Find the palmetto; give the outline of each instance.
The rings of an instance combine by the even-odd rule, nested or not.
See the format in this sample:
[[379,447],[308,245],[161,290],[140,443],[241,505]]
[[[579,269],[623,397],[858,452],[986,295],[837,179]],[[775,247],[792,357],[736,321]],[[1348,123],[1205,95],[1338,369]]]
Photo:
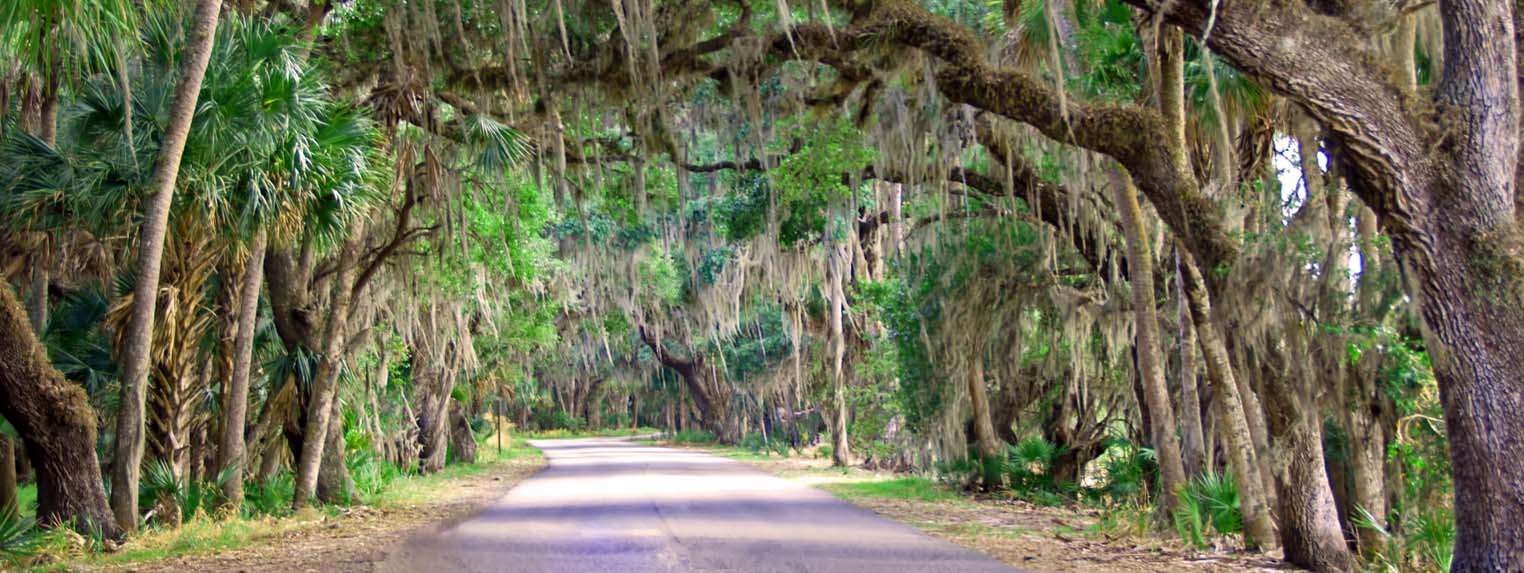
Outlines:
[[[215,343],[220,290],[236,288],[236,276],[218,276],[226,269],[238,270],[247,239],[263,227],[275,241],[289,240],[306,231],[328,238],[339,235],[367,202],[369,190],[380,177],[376,129],[360,112],[332,97],[298,39],[278,27],[231,18],[221,24],[183,157],[164,255],[152,348],[147,422],[150,459],[168,459],[183,476],[190,432],[208,420],[208,387],[218,373],[200,368],[221,351]],[[134,248],[135,219],[152,177],[153,163],[170,108],[179,47],[178,14],[159,10],[146,17],[141,30],[142,53],[131,64],[135,92],[128,98],[118,78],[106,73],[93,74],[68,93],[56,147],[20,130],[10,130],[0,150],[0,206],[30,215],[12,218],[13,231],[83,230],[114,259],[124,260]],[[103,318],[109,331],[116,333],[119,354],[133,299],[130,288],[117,293]]]

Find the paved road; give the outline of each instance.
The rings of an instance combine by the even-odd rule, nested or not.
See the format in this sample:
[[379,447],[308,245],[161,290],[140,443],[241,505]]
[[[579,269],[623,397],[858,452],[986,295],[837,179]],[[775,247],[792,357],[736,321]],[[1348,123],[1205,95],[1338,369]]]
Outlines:
[[436,573],[471,571],[578,572],[765,571],[834,572],[987,572],[1012,570],[987,557],[934,538],[841,501],[824,492],[763,473],[740,462],[696,452],[648,446],[617,439],[535,441],[548,457],[548,467],[526,480],[477,515],[440,532],[415,537],[394,553],[379,570]]

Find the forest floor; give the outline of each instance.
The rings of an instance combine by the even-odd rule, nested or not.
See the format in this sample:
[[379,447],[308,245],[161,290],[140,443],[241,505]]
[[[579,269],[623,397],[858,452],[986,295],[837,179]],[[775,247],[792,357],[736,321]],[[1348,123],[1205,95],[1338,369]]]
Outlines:
[[365,505],[304,511],[288,517],[228,520],[196,519],[174,531],[143,533],[115,552],[91,554],[76,550],[34,567],[38,571],[123,571],[146,572],[193,571],[281,572],[333,572],[370,571],[409,535],[425,530],[444,527],[475,512],[545,465],[540,452],[518,440],[499,455],[494,442],[482,443],[478,463],[452,466],[429,476],[397,479]]
[[1225,547],[1194,549],[1175,539],[1148,534],[1138,525],[1142,520],[1136,511],[1118,510],[1107,511],[1079,506],[1044,507],[1017,499],[999,497],[975,498],[928,479],[859,469],[832,468],[828,459],[809,457],[784,457],[760,455],[742,449],[689,446],[752,464],[775,475],[823,489],[844,500],[953,543],[987,554],[1019,569],[1041,571],[1156,573],[1192,572],[1213,573],[1298,570],[1278,559],[1278,555],[1248,553]]

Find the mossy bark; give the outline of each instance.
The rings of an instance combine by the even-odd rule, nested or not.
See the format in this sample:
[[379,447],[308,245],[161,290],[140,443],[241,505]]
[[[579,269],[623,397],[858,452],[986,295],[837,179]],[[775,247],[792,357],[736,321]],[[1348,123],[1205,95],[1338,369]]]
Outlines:
[[37,338],[18,299],[8,285],[0,285],[0,413],[17,431],[34,466],[38,488],[38,522],[46,524],[74,523],[91,527],[108,537],[119,537],[121,532],[107,503],[100,468],[95,454],[96,416],[83,389],[65,378],[55,369]]

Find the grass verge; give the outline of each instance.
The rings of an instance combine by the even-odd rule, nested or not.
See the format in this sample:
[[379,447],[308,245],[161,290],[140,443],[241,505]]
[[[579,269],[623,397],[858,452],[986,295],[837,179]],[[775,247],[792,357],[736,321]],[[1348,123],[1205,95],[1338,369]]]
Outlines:
[[[346,540],[400,536],[408,530],[448,517],[448,512],[459,510],[463,499],[493,487],[506,487],[545,463],[541,453],[516,436],[500,453],[494,444],[482,444],[476,463],[452,465],[430,475],[405,475],[392,480],[385,489],[362,500],[363,504],[346,507],[324,505],[282,516],[236,517],[200,514],[175,529],[148,527],[115,552],[92,551],[92,542],[68,530],[50,531],[24,571],[88,571],[111,570],[153,571],[192,570],[262,570],[274,556],[281,559],[302,558],[289,553],[312,550],[315,556],[329,550],[342,550]],[[198,559],[220,559],[227,554],[230,560],[198,563]],[[275,569],[301,568],[299,560],[288,567],[276,565]],[[316,570],[325,570],[317,557],[306,556],[318,564]]]

